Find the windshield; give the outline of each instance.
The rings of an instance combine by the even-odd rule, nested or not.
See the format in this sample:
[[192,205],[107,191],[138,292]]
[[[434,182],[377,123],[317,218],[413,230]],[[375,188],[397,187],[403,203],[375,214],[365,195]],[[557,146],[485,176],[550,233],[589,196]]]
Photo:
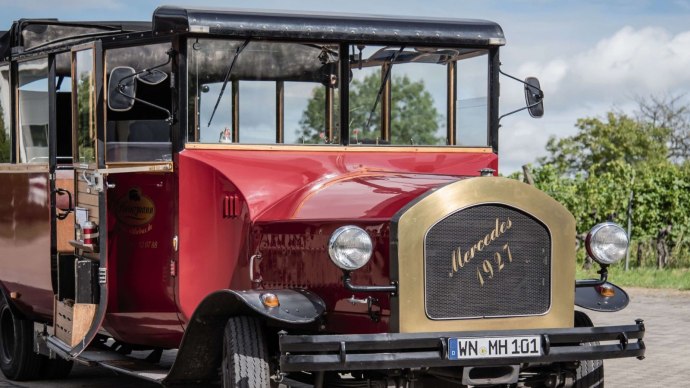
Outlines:
[[487,146],[488,88],[488,54],[487,50],[377,46],[357,45],[352,48],[351,68],[353,75],[349,90],[350,124],[350,144],[363,144],[423,146],[459,145],[464,146]]
[[[334,96],[338,83],[338,60],[337,45],[251,41],[241,41],[202,39],[195,39],[188,42],[189,64],[189,97],[190,126],[188,134],[188,141],[208,143],[238,143],[261,144],[290,143],[295,144],[330,143],[334,142],[335,105],[332,99],[328,110],[324,107],[316,109],[313,101],[321,96]],[[314,109],[314,121],[309,124],[318,129],[321,137],[314,141],[298,136],[302,126],[302,112]],[[229,80],[223,92],[226,75]],[[227,72],[234,60],[232,71]]]
[[[208,39],[195,38],[188,41],[189,120],[188,141],[206,143],[283,144],[342,144],[346,141],[340,138],[340,54],[338,44]],[[380,46],[354,44],[349,46],[348,56],[350,71],[347,82],[349,104],[347,145],[446,146],[488,147],[488,50],[475,49]]]

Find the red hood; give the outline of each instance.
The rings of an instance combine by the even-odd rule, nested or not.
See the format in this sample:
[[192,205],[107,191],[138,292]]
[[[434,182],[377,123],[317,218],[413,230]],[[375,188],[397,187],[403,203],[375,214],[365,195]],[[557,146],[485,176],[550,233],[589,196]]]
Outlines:
[[328,177],[312,183],[285,197],[257,217],[257,221],[338,219],[390,219],[397,211],[415,198],[431,189],[458,180],[455,176],[384,172],[363,170]]
[[425,151],[347,151],[341,150],[327,151],[307,151],[305,146],[297,151],[277,148],[268,150],[213,150],[209,149],[187,150],[180,153],[181,193],[190,192],[189,200],[199,200],[204,197],[195,190],[206,190],[211,188],[210,182],[215,182],[219,190],[226,192],[239,192],[246,204],[250,221],[260,221],[344,219],[382,219],[389,218],[408,202],[432,188],[449,183],[463,176],[477,176],[482,168],[497,168],[497,156],[491,152]]

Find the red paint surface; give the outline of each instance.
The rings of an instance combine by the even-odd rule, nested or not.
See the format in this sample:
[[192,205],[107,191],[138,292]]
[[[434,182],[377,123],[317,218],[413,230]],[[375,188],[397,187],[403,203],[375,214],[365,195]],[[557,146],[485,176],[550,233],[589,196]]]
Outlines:
[[[261,251],[263,259],[254,267],[265,288],[306,287],[325,298],[329,312],[327,330],[335,332],[380,332],[388,330],[389,300],[385,295],[380,298],[382,321],[374,324],[366,315],[366,306],[347,302],[353,294],[343,289],[340,270],[331,263],[327,253],[328,238],[336,228],[345,224],[359,225],[369,232],[374,242],[374,256],[365,267],[352,273],[355,284],[389,284],[389,220],[400,208],[432,188],[452,182],[462,176],[476,176],[481,168],[498,168],[495,154],[314,151],[184,150],[176,159],[175,174],[132,173],[111,175],[108,180],[117,187],[107,191],[108,215],[108,268],[109,301],[104,327],[121,341],[167,347],[177,346],[183,333],[183,326],[203,298],[220,288],[249,289],[249,256]],[[0,191],[0,246],[1,284],[6,290],[22,292],[20,307],[32,316],[48,318],[53,314],[49,256],[49,212],[47,174],[0,173],[0,186],[11,189]],[[155,205],[155,216],[139,225],[124,225],[118,214],[118,205],[135,187]],[[176,232],[180,236],[177,256],[171,246]],[[171,276],[171,260],[177,274]],[[179,227],[175,232],[175,216]]]
[[[449,153],[362,152],[203,150],[186,150],[179,154],[179,234],[180,238],[178,292],[178,304],[184,320],[188,320],[201,299],[220,288],[249,289],[249,256],[260,251],[263,257],[256,267],[263,279],[263,288],[308,287],[325,298],[331,313],[327,329],[334,331],[365,332],[381,332],[387,329],[387,317],[375,325],[364,315],[367,307],[346,302],[353,294],[343,289],[340,270],[331,263],[326,250],[328,238],[334,229],[347,223],[364,227],[375,241],[375,252],[370,264],[352,274],[356,284],[389,284],[389,219],[402,207],[431,188],[452,182],[462,176],[476,176],[482,168],[498,168],[495,154]],[[237,195],[241,214],[236,218],[223,217],[225,195]],[[382,296],[381,305],[384,315],[388,314],[389,300]]]
[[117,339],[131,343],[161,346],[175,346],[181,340],[182,332],[175,303],[174,280],[170,273],[170,263],[173,259],[172,241],[174,234],[174,191],[172,174],[128,173],[109,175],[108,182],[115,184],[115,188],[108,190],[108,287],[108,310],[103,325]]
[[52,318],[53,304],[53,297],[50,262],[50,203],[48,173],[10,172],[0,172],[0,285],[7,292],[17,292],[20,297],[12,302],[29,318],[46,321]]

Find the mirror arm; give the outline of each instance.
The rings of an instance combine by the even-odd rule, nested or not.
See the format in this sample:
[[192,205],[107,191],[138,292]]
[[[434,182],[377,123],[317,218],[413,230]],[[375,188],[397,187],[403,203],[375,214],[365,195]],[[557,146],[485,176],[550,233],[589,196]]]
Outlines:
[[[123,78],[118,83],[118,92],[122,87],[122,83],[126,80],[137,76],[144,73],[149,73],[153,70],[163,67],[171,63],[173,57],[176,53],[175,49],[171,49],[166,52],[168,56],[167,61],[161,64],[148,68],[142,70],[134,73]],[[132,98],[132,97],[126,95],[122,93],[120,93],[127,97]],[[136,102],[140,100],[134,99]]]
[[124,88],[123,82],[128,79],[135,77],[140,74],[146,73],[159,68],[167,65],[171,62],[173,57],[176,53],[175,49],[171,49],[166,52],[168,56],[168,60],[164,63],[139,71],[121,79],[118,83],[116,90],[119,94],[134,101],[162,111],[166,113],[168,117],[166,119],[167,122],[172,124],[173,120],[172,113],[168,110],[164,108],[146,101],[126,94],[122,91]]
[[168,117],[167,116],[166,120],[168,123],[172,123],[173,119],[173,117],[170,111],[162,107],[146,101],[126,94],[121,90],[120,85],[121,84],[118,84],[117,93],[136,102],[138,102],[145,105],[162,111],[166,113]]
[[499,116],[498,121],[500,122],[501,119],[505,117],[524,110],[531,108],[538,105],[541,101],[538,101],[532,104],[512,111]]
[[[544,98],[544,94],[542,90],[538,89],[539,93],[537,101],[534,103],[499,116],[498,121],[500,122],[502,118],[513,114],[533,107],[538,105]],[[524,81],[519,79],[504,72],[499,68],[499,73],[505,76],[521,83],[530,88],[535,88],[535,86],[529,84]]]
[[[522,80],[508,74],[504,72],[499,68],[499,73],[523,84],[531,88],[535,88],[535,86],[529,84]],[[541,89],[537,89],[539,90],[539,96],[538,96],[540,100],[544,98],[544,94],[542,90]]]

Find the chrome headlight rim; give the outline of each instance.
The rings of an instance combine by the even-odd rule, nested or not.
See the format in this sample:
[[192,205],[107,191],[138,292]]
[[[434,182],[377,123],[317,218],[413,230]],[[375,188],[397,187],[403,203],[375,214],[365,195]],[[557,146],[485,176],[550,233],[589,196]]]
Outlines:
[[[603,266],[608,266],[616,263],[620,261],[624,258],[626,253],[629,248],[629,240],[626,231],[619,225],[613,222],[607,221],[595,225],[588,233],[585,240],[585,245],[588,255],[599,264]],[[625,249],[623,253],[620,257],[611,259],[606,257],[601,257],[592,246],[592,240],[597,233],[601,232],[605,228],[615,228],[622,232],[625,237]]]
[[[355,225],[346,225],[338,228],[333,232],[329,240],[328,249],[329,256],[332,262],[339,268],[345,271],[353,271],[361,268],[369,262],[373,253],[373,241],[367,232],[362,228]],[[343,261],[341,255],[345,254],[339,251],[338,243],[340,238],[347,232],[351,232],[353,231],[367,237],[366,238],[367,251],[364,259],[360,258],[355,261],[351,260]]]

